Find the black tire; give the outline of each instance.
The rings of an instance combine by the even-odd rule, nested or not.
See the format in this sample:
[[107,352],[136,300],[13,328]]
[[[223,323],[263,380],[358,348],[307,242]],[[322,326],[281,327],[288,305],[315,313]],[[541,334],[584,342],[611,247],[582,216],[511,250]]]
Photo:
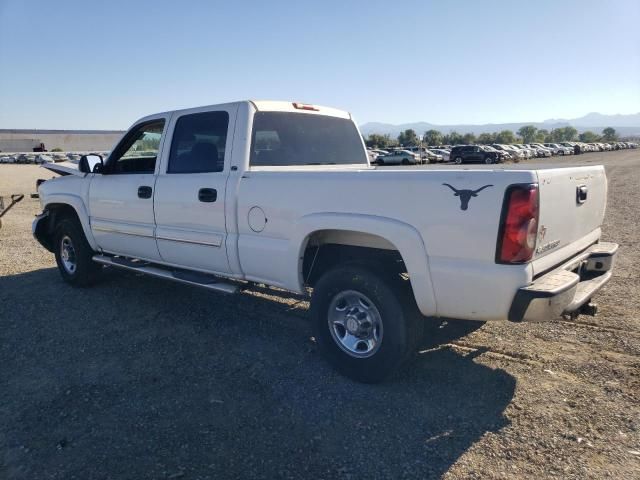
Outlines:
[[[392,375],[413,357],[421,340],[424,326],[424,318],[420,315],[407,282],[382,273],[378,273],[357,265],[347,265],[332,269],[323,274],[314,287],[311,304],[311,315],[314,334],[320,351],[329,363],[340,373],[359,382],[370,383],[380,382]],[[379,314],[382,326],[379,345],[370,355],[363,358],[347,352],[335,336],[335,327],[330,326],[330,307],[333,312],[332,303],[350,290],[363,295],[371,302]],[[348,320],[348,310],[344,315]]]
[[494,163],[494,159],[490,156],[486,156],[484,162],[485,160],[485,164],[492,164]]
[[[67,217],[63,219],[56,225],[54,237],[54,249],[57,266],[64,281],[74,286],[81,287],[89,286],[95,282],[102,266],[92,261],[94,253],[87,241],[81,226],[77,219]],[[63,241],[68,248],[69,243],[73,251],[73,262],[76,266],[70,270],[68,256],[65,260],[63,250],[64,250]]]
[[462,164],[463,162],[463,161],[462,157],[455,157],[454,162],[457,164]]
[[409,165],[410,163],[408,159],[402,159],[401,163],[403,164],[401,165]]
[[379,166],[383,166],[385,164],[384,160],[380,159],[379,160],[378,158],[377,163]]

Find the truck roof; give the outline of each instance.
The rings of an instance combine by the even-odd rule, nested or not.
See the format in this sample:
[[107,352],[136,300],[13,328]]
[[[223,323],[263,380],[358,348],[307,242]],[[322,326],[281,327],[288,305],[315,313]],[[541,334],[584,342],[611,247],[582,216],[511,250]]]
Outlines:
[[166,115],[174,113],[185,113],[200,110],[221,107],[228,108],[242,104],[249,104],[257,111],[286,112],[310,114],[331,116],[348,119],[352,119],[351,114],[348,112],[330,107],[299,102],[264,100],[243,100],[232,102],[194,107],[169,111],[160,112],[138,119],[135,123],[158,117],[162,115]]

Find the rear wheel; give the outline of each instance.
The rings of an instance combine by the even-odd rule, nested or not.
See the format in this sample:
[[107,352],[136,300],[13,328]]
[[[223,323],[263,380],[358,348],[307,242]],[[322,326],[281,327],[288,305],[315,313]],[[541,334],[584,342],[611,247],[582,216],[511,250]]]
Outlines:
[[77,220],[70,218],[65,218],[56,226],[54,238],[55,257],[57,265],[63,280],[72,285],[77,286],[87,286],[91,284],[95,281],[102,266],[92,261],[94,253],[87,241],[81,226]]
[[354,265],[335,268],[325,273],[316,283],[312,298],[311,311],[314,334],[321,353],[334,368],[342,374],[355,380],[367,383],[380,382],[394,373],[412,357],[421,338],[424,322],[418,311],[408,285],[403,285],[403,281]]
[[454,162],[457,164],[462,164],[462,158],[460,157],[455,157]]
[[408,165],[410,164],[409,160],[405,158],[406,159],[402,159],[402,165]]

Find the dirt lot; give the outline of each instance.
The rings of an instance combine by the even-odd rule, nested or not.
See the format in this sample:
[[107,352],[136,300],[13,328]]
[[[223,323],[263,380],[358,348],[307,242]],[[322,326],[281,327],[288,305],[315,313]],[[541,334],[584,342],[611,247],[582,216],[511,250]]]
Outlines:
[[[74,289],[61,282],[52,257],[31,238],[30,221],[40,208],[37,200],[26,199],[4,218],[0,241],[0,479],[213,478],[547,478],[640,479],[640,281],[636,270],[640,262],[640,150],[593,154],[557,161],[564,163],[606,163],[611,188],[604,237],[622,244],[614,279],[598,298],[599,316],[526,325],[452,322],[441,328],[429,328],[423,351],[410,370],[386,385],[358,385],[334,373],[319,356],[310,336],[306,301],[267,290],[254,290],[235,297],[225,297],[184,286],[112,271],[94,289]],[[46,171],[27,165],[0,165],[0,195],[32,191],[35,178],[48,176]]]

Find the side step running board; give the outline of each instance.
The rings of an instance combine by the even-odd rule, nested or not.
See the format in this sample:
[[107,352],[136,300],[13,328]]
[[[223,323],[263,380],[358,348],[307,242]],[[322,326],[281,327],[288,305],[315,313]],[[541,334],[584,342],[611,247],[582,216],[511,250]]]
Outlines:
[[94,255],[92,260],[98,263],[126,270],[133,271],[160,278],[174,281],[204,288],[218,292],[230,294],[237,293],[241,288],[235,284],[223,282],[211,275],[183,270],[171,270],[170,268],[139,261],[135,261],[120,257],[114,257],[103,255]]

